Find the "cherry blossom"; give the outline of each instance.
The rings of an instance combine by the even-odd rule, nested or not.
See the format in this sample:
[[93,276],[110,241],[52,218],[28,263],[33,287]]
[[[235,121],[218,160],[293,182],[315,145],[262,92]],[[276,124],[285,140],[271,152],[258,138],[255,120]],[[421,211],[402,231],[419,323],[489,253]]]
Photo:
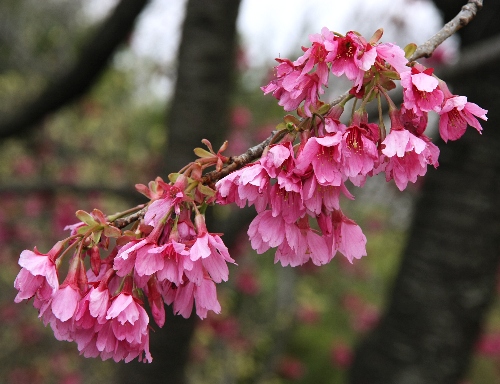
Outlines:
[[440,117],[439,124],[439,132],[444,141],[459,139],[465,132],[468,125],[472,126],[480,133],[482,132],[482,128],[476,117],[487,120],[486,114],[488,111],[471,102],[468,102],[466,96],[453,96],[446,99],[445,100],[441,109],[439,112]]
[[403,72],[400,74],[401,78],[401,84],[404,89],[404,104],[405,108],[413,110],[415,114],[420,115],[424,112],[427,112],[432,110],[439,111],[444,98],[443,92],[438,88],[439,80],[432,76],[433,70],[432,68],[425,69],[421,66],[413,66],[410,71]]

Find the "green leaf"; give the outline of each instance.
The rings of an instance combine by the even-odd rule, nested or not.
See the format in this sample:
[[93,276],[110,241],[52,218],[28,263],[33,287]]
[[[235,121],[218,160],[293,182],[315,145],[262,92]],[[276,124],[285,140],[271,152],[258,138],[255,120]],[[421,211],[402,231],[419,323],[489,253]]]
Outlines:
[[88,232],[89,228],[89,226],[87,225],[85,225],[83,226],[79,228],[78,227],[77,234],[79,235],[83,235]]
[[169,181],[173,183],[175,183],[175,182],[180,174],[178,173],[170,173],[168,176]]
[[198,184],[197,188],[203,195],[207,196],[212,197],[215,195],[216,191],[215,191],[211,188],[202,184]]
[[414,54],[417,48],[417,45],[414,43],[410,43],[404,48],[405,56],[408,59]]
[[395,80],[399,80],[400,78],[399,74],[395,71],[383,71],[383,75],[389,79]]
[[93,226],[98,225],[98,222],[88,213],[82,210],[78,210],[76,213],[76,217],[81,221],[90,226]]
[[327,113],[330,109],[332,107],[328,104],[323,104],[317,111],[318,114],[323,115]]
[[101,237],[102,231],[103,230],[99,230],[92,233],[92,240],[93,244],[95,244],[99,243]]
[[208,151],[202,148],[201,148],[198,147],[193,150],[196,155],[201,158],[209,158],[214,157],[214,155]]
[[104,234],[105,236],[113,238],[117,238],[121,236],[121,230],[113,226],[108,225],[104,227]]

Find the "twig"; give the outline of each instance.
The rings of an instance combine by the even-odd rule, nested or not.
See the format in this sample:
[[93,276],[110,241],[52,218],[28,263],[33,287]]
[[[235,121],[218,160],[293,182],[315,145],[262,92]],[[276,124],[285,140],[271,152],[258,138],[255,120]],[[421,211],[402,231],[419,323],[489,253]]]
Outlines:
[[250,148],[244,153],[238,156],[234,156],[229,158],[229,164],[220,171],[212,171],[204,175],[201,182],[206,185],[210,185],[213,184],[220,179],[228,175],[232,172],[239,169],[253,161],[259,158],[262,154],[264,150],[270,143],[272,139],[275,135],[277,131],[273,131],[271,135],[267,139],[260,143]]
[[467,4],[462,7],[461,11],[438,32],[428,40],[417,48],[413,55],[409,59],[410,62],[425,57],[430,57],[437,47],[448,38],[455,33],[461,28],[465,26],[475,17],[477,13],[482,7],[482,0],[469,0]]
[[142,218],[145,214],[147,210],[147,207],[145,207],[140,210],[130,215],[123,218],[116,219],[113,223],[114,226],[121,229],[138,220]]

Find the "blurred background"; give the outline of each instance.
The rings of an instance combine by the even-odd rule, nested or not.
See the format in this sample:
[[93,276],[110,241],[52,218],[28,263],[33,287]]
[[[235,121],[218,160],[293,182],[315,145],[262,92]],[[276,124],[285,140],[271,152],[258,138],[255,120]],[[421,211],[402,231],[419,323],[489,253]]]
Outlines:
[[[228,138],[228,155],[237,155],[266,138],[285,114],[272,96],[263,96],[260,88],[270,80],[275,57],[297,58],[311,33],[318,33],[323,26],[342,33],[354,28],[368,39],[377,28],[384,27],[383,42],[422,43],[461,9],[462,1],[435,2],[415,0],[335,2],[331,1],[187,0],[105,0],[2,0],[0,6],[0,383],[16,384],[165,383],[441,383],[491,384],[500,381],[500,309],[496,287],[499,229],[498,136],[490,136],[486,124],[482,142],[476,132],[464,137],[464,143],[443,153],[443,175],[432,173],[429,181],[420,181],[401,194],[393,184],[376,177],[361,190],[350,186],[356,201],[342,201],[344,211],[361,225],[368,239],[368,256],[352,265],[339,254],[329,265],[286,268],[273,264],[273,251],[257,256],[251,249],[245,233],[253,211],[223,207],[213,211],[213,227],[223,232],[238,265],[230,268],[230,281],[217,287],[223,313],[201,321],[193,317],[187,321],[169,315],[164,329],[151,332],[153,360],[151,367],[80,358],[75,344],[55,341],[51,330],[44,327],[31,303],[15,304],[13,282],[19,270],[17,262],[21,250],[36,247],[43,253],[65,235],[64,226],[76,223],[75,210],[99,208],[109,215],[143,201],[133,185],[166,176],[194,158],[191,150],[205,137],[217,148]],[[454,37],[441,46],[428,62],[455,81],[480,71],[485,84],[470,86],[484,97],[463,93],[490,111],[499,95],[497,78],[488,74],[496,59],[461,70],[460,37]],[[378,353],[380,367],[411,367],[404,376],[390,376],[364,362],[381,338],[391,340],[391,323],[405,324],[407,349],[394,349],[404,364]],[[399,303],[414,303],[411,295],[397,297],[406,274],[416,278],[410,290],[425,302],[437,296],[436,307],[424,305],[420,312],[397,311]],[[498,31],[473,20],[474,36],[462,36],[462,47],[472,46]],[[424,257],[417,272],[411,272],[405,258],[422,245]],[[427,328],[411,328],[411,321],[419,321],[419,316],[441,319],[441,326],[429,322]],[[348,89],[342,83],[329,85],[325,102]],[[432,209],[434,216],[417,219],[426,209],[414,208],[417,201]],[[430,226],[441,221],[458,239]],[[349,373],[354,364],[374,381]],[[425,238],[452,249],[449,257]],[[444,359],[446,378],[442,371],[432,351]],[[428,233],[419,238],[423,225],[442,238]],[[483,11],[489,22],[497,9],[488,10]],[[431,194],[446,192],[434,203]],[[461,168],[446,168],[448,163],[458,163]],[[439,327],[454,330],[447,335]]]

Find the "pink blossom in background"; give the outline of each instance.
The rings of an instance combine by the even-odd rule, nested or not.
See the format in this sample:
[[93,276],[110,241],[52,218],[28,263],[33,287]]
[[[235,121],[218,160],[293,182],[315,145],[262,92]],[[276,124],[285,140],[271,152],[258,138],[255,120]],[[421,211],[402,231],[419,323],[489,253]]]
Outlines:
[[487,333],[482,335],[479,339],[476,344],[476,351],[478,354],[492,358],[500,358],[500,333]]
[[258,294],[260,291],[260,284],[257,272],[251,269],[247,268],[239,271],[236,276],[236,280],[235,284],[237,290],[244,294],[252,296]]
[[296,315],[299,321],[305,324],[312,325],[317,324],[321,319],[321,315],[320,311],[313,306],[309,305],[305,304],[307,305],[301,305],[297,310],[297,311]]
[[346,344],[342,342],[334,342],[331,348],[331,358],[332,364],[340,368],[345,369],[349,368],[351,366],[354,356],[352,348]]
[[306,372],[306,368],[301,360],[297,358],[290,356],[283,356],[279,362],[277,368],[277,372],[283,377],[289,380],[300,380],[304,376]]

